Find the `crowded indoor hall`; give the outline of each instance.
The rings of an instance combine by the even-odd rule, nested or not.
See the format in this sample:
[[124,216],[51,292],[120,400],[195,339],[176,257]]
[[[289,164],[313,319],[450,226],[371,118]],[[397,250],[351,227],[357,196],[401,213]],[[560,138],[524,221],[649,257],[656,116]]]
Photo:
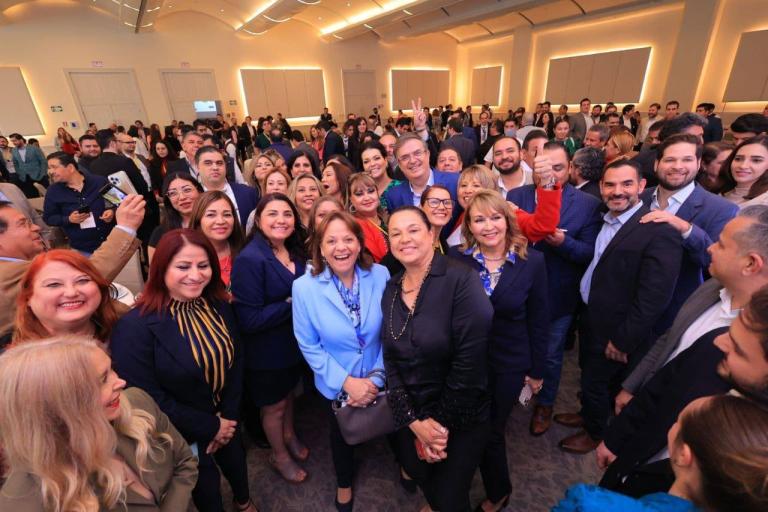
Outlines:
[[0,337],[0,512],[470,512],[768,512],[768,57],[768,0],[0,0]]

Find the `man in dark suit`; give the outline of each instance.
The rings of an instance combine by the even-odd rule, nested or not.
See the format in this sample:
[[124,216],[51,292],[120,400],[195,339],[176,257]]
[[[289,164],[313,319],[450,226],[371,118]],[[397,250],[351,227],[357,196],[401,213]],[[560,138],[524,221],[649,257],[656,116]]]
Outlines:
[[194,178],[199,180],[199,174],[195,163],[195,155],[199,149],[203,146],[203,138],[193,130],[189,130],[183,135],[181,144],[182,148],[182,152],[179,159],[174,161],[168,162],[167,167],[167,173],[184,172],[191,174]]
[[715,105],[711,103],[700,103],[696,108],[696,114],[707,120],[707,124],[704,128],[703,141],[705,143],[721,141],[723,137],[723,129],[722,120],[714,113]]
[[459,153],[464,168],[475,163],[475,150],[474,143],[462,135],[463,125],[462,120],[457,117],[452,117],[448,123],[448,137],[440,145],[440,150],[450,147],[455,149]]
[[137,235],[143,242],[147,242],[152,232],[159,222],[159,206],[155,197],[133,161],[122,155],[118,154],[117,143],[115,135],[110,129],[98,130],[96,137],[102,151],[101,155],[92,162],[89,168],[90,173],[107,178],[111,175],[120,171],[124,171],[128,177],[135,191],[144,197],[146,204],[146,211],[143,223],[139,229]]
[[565,452],[584,454],[596,448],[603,436],[612,407],[612,389],[616,389],[627,368],[633,366],[645,353],[652,339],[653,328],[669,304],[680,269],[682,250],[681,236],[665,223],[640,223],[640,219],[650,210],[639,198],[645,184],[638,165],[630,161],[616,161],[607,166],[601,182],[603,200],[609,210],[596,240],[594,256],[580,283],[580,294],[586,306],[581,322],[580,344],[582,368],[582,414],[555,415],[555,422],[572,426],[584,426],[583,430],[562,440],[559,445]]
[[324,138],[323,157],[323,163],[326,164],[335,155],[345,155],[345,150],[344,143],[341,137],[336,132],[332,130],[330,123],[327,121],[322,121],[317,124],[318,133]]
[[762,241],[760,233],[768,232],[768,206],[757,205],[742,210],[737,217],[728,222],[720,235],[719,242],[710,245],[711,261],[708,269],[712,277],[699,287],[682,306],[669,330],[656,341],[652,347],[622,384],[622,390],[616,398],[616,411],[620,411],[649,379],[666,363],[690,343],[690,335],[684,340],[689,329],[707,320],[704,315],[712,317],[720,310],[723,314],[733,311],[737,312],[757,290],[768,284],[768,248]]
[[330,111],[329,110],[326,106],[323,110],[323,112],[320,116],[320,122],[325,121],[329,123],[332,122],[333,118],[332,114],[328,112]]
[[[711,347],[712,338],[708,339],[709,348],[698,347],[708,343],[701,337],[714,330],[731,326],[750,301],[768,286],[768,248],[762,241],[761,233],[768,232],[768,206],[761,205],[747,208],[727,224],[721,235],[721,241],[710,248],[712,255],[710,270],[713,277],[698,288],[681,309],[672,326],[656,343],[622,385],[623,389],[616,399],[617,420],[608,428],[604,441],[597,449],[598,464],[604,467],[614,462],[603,480],[605,485],[626,492],[642,491],[669,475],[652,470],[658,465],[645,463],[664,459],[655,456],[665,445],[664,438],[670,422],[686,404],[704,393],[711,394],[724,391],[717,388],[707,391],[713,381],[717,385],[716,368],[723,354]],[[691,360],[691,353],[711,353],[714,349],[714,358]],[[672,407],[672,414],[664,416],[663,411]],[[689,389],[687,396],[678,394]]]
[[570,117],[570,121],[571,129],[570,136],[581,141],[583,141],[587,131],[594,123],[594,122],[590,115],[590,111],[591,101],[587,98],[583,98],[580,103],[580,111]]
[[657,335],[663,333],[671,324],[683,303],[703,281],[710,262],[708,247],[717,241],[724,225],[738,213],[738,206],[705,190],[694,181],[700,167],[702,148],[696,135],[678,134],[667,138],[658,146],[655,169],[659,185],[645,190],[641,196],[644,203],[650,206],[651,212],[642,217],[641,222],[667,223],[680,233],[684,250],[682,265],[672,301],[657,325]]
[[[390,212],[401,206],[407,205],[416,206],[420,204],[421,196],[426,189],[433,184],[440,184],[446,186],[449,190],[453,200],[458,201],[456,196],[459,173],[444,173],[430,168],[430,154],[426,143],[418,134],[406,134],[399,139],[394,150],[400,168],[408,180],[389,189],[384,193]],[[454,208],[454,218],[458,215]],[[452,227],[452,221],[447,225]]]
[[574,154],[571,164],[570,183],[577,189],[602,201],[599,184],[603,172],[604,164],[604,159],[603,152],[597,149],[590,147],[585,147],[577,150]]
[[256,189],[242,184],[228,182],[226,178],[226,162],[218,149],[212,146],[203,146],[195,156],[195,162],[200,174],[200,181],[204,190],[219,190],[225,193],[235,205],[241,226],[245,226],[250,213],[254,210],[258,201],[258,195]]
[[[537,396],[537,404],[532,417],[530,430],[533,435],[540,435],[546,432],[551,425],[552,409],[559,385],[566,335],[580,301],[579,296],[579,283],[583,273],[593,256],[595,241],[601,225],[599,210],[602,204],[599,200],[576,189],[568,183],[570,167],[569,154],[563,146],[555,142],[549,142],[544,145],[543,154],[550,159],[553,174],[562,189],[559,227],[554,234],[548,236],[542,241],[536,243],[532,246],[544,254],[547,271],[550,315],[547,353],[543,388]],[[535,185],[527,185],[513,189],[507,195],[507,199],[528,213],[534,213],[538,202],[536,188],[539,184],[538,175],[534,174]]]
[[490,114],[486,111],[480,112],[479,122],[474,128],[476,135],[478,143],[482,146],[490,135]]

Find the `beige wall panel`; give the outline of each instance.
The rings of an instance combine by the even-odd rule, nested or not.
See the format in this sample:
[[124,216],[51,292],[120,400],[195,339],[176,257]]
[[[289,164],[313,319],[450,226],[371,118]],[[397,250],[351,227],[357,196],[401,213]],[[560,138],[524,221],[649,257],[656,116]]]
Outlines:
[[595,71],[594,63],[595,59],[592,55],[586,56],[579,56],[571,58],[571,61],[569,70],[567,84],[564,95],[564,100],[557,102],[569,104],[579,103],[584,96],[583,92],[589,90],[593,75]]
[[17,132],[23,135],[40,135],[44,133],[43,127],[23,76],[19,67],[0,67],[0,81],[3,91],[3,104],[0,108],[0,133],[7,135],[10,133]]
[[549,69],[546,88],[545,98],[554,103],[562,103],[565,98],[568,85],[568,77],[572,59],[568,58],[554,59],[549,61]]
[[487,78],[486,68],[477,68],[472,70],[471,95],[471,105],[482,105],[484,101],[486,86],[486,76]]
[[619,103],[637,103],[640,99],[648,63],[650,56],[651,49],[648,47],[628,50],[620,52],[620,61],[614,89],[613,101]]
[[287,99],[287,106],[285,111],[276,111],[281,113],[286,117],[297,117],[301,116],[303,112],[308,112],[309,108],[307,91],[306,74],[304,70],[284,70],[284,76]]
[[64,70],[69,80],[76,103],[83,116],[86,123],[94,122],[102,128],[112,123],[127,125],[132,124],[137,119],[147,119],[136,79],[131,70]]
[[318,115],[318,112],[322,112],[322,109],[327,106],[325,94],[325,88],[324,75],[322,70],[313,70],[305,70],[305,81],[307,88],[307,106],[308,110],[298,115],[302,117],[313,116]]
[[160,70],[161,78],[170,107],[171,115],[175,119],[189,122],[195,118],[194,100],[220,100],[217,90],[213,71],[205,70],[194,71],[176,70]]
[[768,30],[742,33],[724,95],[723,101],[754,101],[767,99],[764,92],[768,75]]
[[502,66],[496,66],[494,67],[486,68],[485,94],[486,100],[482,103],[487,103],[494,106],[500,105],[500,94],[502,70]]
[[283,70],[271,69],[263,70],[264,84],[266,90],[267,104],[268,108],[267,111],[271,113],[284,112],[288,111],[288,97],[286,89],[285,76]]
[[602,103],[613,100],[613,94],[615,89],[616,77],[618,70],[620,58],[617,52],[607,52],[594,55],[593,67],[593,71],[589,87],[589,94],[587,95],[593,103]]
[[343,81],[345,113],[354,113],[359,116],[365,116],[369,115],[373,107],[378,104],[376,92],[376,74],[374,70],[343,70]]
[[243,87],[243,92],[247,106],[248,112],[255,113],[254,117],[258,117],[263,112],[269,112],[267,102],[267,96],[265,87],[263,70],[255,69],[240,69]]

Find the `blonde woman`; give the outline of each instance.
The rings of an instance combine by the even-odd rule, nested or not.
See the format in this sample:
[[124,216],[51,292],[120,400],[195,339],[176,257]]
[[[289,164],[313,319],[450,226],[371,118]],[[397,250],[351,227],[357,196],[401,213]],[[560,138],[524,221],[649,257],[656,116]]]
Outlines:
[[263,190],[263,182],[266,177],[275,167],[275,160],[273,156],[269,154],[263,153],[256,158],[253,168],[253,172],[252,175],[244,176],[247,182],[256,188],[260,191]]
[[379,192],[375,180],[369,173],[358,173],[351,176],[348,183],[347,197],[349,198],[349,211],[353,214],[354,218],[360,226],[364,235],[364,247],[372,256],[375,263],[380,263],[388,251],[388,237],[386,229],[386,210],[381,206]]
[[631,133],[624,131],[617,131],[610,136],[604,148],[605,162],[606,166],[612,162],[622,158],[630,158],[633,156],[634,138]]
[[474,164],[464,169],[460,174],[457,189],[457,197],[461,212],[455,222],[454,226],[447,239],[448,245],[452,247],[459,245],[464,242],[462,234],[462,225],[466,209],[471,199],[478,191],[485,190],[497,190],[497,181],[492,171],[485,166],[478,164]]
[[186,442],[150,397],[138,388],[125,389],[125,382],[112,370],[110,357],[93,339],[59,337],[15,346],[4,353],[0,360],[0,428],[9,474],[0,494],[0,509],[18,512],[121,511],[187,511],[192,489],[197,481],[197,461]]
[[309,225],[310,213],[315,203],[324,193],[324,188],[320,180],[312,174],[301,174],[293,179],[288,189],[288,196],[299,212],[301,225],[306,228]]

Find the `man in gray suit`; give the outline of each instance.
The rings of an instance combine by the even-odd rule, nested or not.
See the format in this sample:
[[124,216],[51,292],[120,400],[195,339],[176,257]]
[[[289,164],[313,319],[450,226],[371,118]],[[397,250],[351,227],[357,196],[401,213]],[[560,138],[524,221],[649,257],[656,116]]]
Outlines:
[[580,103],[580,110],[579,112],[569,116],[569,120],[571,127],[570,136],[579,140],[579,141],[583,141],[587,131],[594,123],[590,113],[591,102],[589,98],[583,98]]
[[688,299],[681,308],[672,325],[656,342],[630,375],[622,382],[622,389],[614,401],[617,415],[642,386],[649,381],[658,370],[686,349],[704,332],[730,324],[755,291],[768,284],[768,206],[756,205],[740,211],[737,217],[728,222],[721,233],[719,241],[712,244],[709,249],[712,260],[708,270],[713,277],[700,286]]

